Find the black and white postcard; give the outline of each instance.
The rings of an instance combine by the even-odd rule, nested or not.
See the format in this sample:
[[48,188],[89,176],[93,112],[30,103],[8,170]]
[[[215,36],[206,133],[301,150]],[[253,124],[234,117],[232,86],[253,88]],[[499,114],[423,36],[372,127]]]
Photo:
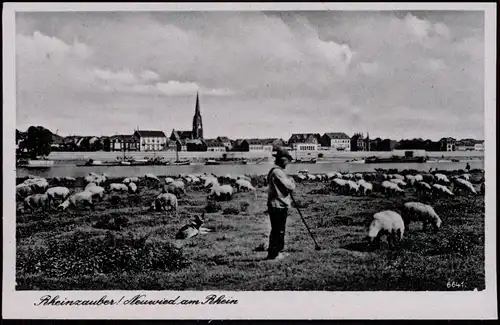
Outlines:
[[496,4],[480,3],[6,3],[3,10],[3,265],[3,314],[4,318],[216,319],[497,319],[496,286]]

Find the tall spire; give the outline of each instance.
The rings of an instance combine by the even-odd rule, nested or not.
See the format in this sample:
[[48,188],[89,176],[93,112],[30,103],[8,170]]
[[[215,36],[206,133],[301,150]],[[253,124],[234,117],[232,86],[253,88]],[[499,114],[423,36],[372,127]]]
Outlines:
[[203,132],[202,119],[200,109],[199,96],[199,92],[197,92],[195,109],[195,113],[193,119],[192,139],[198,139],[203,138]]

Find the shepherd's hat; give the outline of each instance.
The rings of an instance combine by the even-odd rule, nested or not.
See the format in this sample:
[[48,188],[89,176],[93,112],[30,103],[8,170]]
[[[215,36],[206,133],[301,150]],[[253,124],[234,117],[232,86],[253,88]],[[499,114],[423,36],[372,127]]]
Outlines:
[[273,157],[275,157],[277,159],[284,157],[290,160],[291,162],[293,159],[292,157],[286,149],[281,148],[277,148],[275,153],[273,153]]

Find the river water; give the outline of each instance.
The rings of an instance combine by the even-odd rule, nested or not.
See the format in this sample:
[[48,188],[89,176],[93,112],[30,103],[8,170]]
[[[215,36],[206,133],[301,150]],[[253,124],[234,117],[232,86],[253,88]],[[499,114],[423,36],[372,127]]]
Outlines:
[[[18,168],[16,172],[17,177],[25,177],[29,175],[34,175],[47,178],[71,176],[72,177],[82,177],[86,176],[91,172],[99,174],[105,173],[109,176],[114,177],[124,177],[143,176],[147,173],[152,173],[158,176],[187,174],[192,173],[213,173],[219,176],[230,174],[262,175],[267,173],[272,166],[272,163],[261,163],[259,164],[237,165],[217,165],[213,166],[201,165],[173,166],[103,166],[77,167],[73,165],[56,165],[48,169]],[[430,168],[436,168],[442,170],[448,170],[465,169],[467,162],[438,162],[416,163],[395,163],[373,164],[364,164],[340,162],[323,162],[325,163],[307,164],[290,164],[287,168],[287,173],[294,174],[301,170],[307,170],[311,173],[342,172],[348,172],[352,173],[361,172],[373,172],[376,168],[389,169],[414,169],[423,172],[428,172]],[[469,163],[472,169],[484,169],[484,160],[471,160]]]

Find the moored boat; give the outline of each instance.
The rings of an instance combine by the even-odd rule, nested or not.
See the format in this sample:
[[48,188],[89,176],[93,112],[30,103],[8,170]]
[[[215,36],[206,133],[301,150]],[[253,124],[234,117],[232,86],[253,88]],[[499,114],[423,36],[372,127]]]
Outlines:
[[37,160],[26,159],[22,159],[17,161],[16,165],[25,168],[49,168],[53,166],[55,161],[51,160],[47,160],[43,159]]

